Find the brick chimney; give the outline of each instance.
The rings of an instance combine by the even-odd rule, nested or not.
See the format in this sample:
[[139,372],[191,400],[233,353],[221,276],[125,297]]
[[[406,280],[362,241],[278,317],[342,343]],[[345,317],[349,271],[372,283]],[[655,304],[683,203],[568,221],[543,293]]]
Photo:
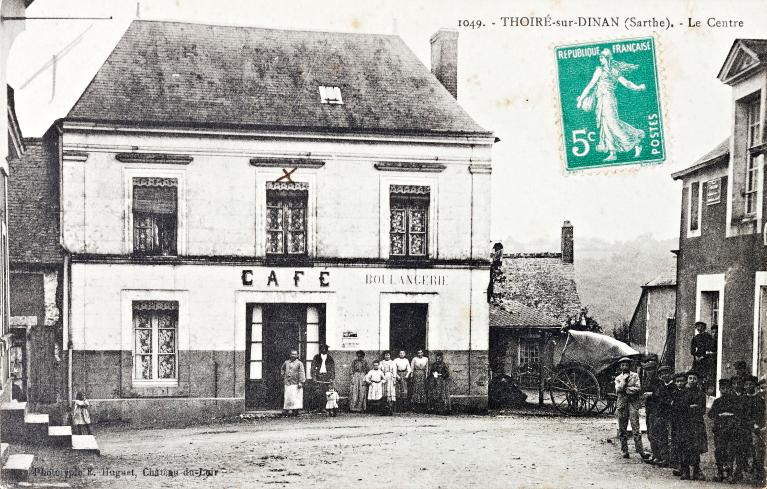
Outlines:
[[567,219],[563,224],[561,234],[561,246],[562,262],[572,264],[574,263],[574,235],[573,226]]
[[440,29],[430,38],[431,48],[431,71],[442,84],[451,94],[455,98],[457,98],[457,71],[458,31],[453,29]]

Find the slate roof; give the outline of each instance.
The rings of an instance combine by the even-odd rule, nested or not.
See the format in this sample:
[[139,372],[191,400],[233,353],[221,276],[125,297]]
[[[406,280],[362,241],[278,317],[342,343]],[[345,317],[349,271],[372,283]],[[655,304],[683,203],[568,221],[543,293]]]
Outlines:
[[502,308],[499,304],[491,304],[489,314],[490,318],[489,323],[490,326],[512,328],[558,328],[562,326],[562,322],[539,311],[516,301],[505,302]]
[[[471,118],[398,36],[349,33],[295,31],[161,21],[134,20],[68,115],[66,120],[120,123],[131,125],[256,128],[310,131],[477,134],[491,135]],[[343,105],[320,104],[319,85],[340,87]]]
[[767,39],[739,39],[740,43],[750,50],[756,54],[760,61],[767,61]]
[[728,137],[711,150],[698,159],[688,168],[672,173],[672,178],[676,180],[713,165],[729,161],[730,138]]
[[645,284],[642,288],[665,287],[672,286],[676,286],[676,267],[674,266],[663,272]]
[[553,319],[560,325],[571,316],[578,314],[581,308],[581,302],[577,291],[573,264],[563,262],[559,253],[521,253],[510,255],[504,255],[500,274],[496,277],[493,296],[490,301],[508,310],[513,309],[516,302]]
[[8,220],[9,252],[11,265],[28,264],[57,264],[63,262],[63,253],[59,243],[59,199],[57,149],[51,140],[36,138],[25,138],[26,150],[21,158],[9,159],[10,173],[8,185]]

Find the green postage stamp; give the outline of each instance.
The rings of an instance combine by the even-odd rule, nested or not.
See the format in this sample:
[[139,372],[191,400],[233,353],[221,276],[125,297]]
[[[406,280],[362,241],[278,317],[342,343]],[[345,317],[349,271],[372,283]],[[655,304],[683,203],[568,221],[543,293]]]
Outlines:
[[660,163],[666,159],[666,151],[660,102],[655,43],[653,37],[556,47],[557,68],[566,166],[567,170],[574,170],[644,163]]

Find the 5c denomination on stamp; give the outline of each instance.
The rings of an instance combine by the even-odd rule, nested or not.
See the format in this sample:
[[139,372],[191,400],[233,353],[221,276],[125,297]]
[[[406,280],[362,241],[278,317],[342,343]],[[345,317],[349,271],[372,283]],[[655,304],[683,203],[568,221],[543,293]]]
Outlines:
[[575,170],[642,163],[660,163],[666,159],[666,151],[660,100],[655,44],[653,38],[643,38],[556,47],[557,69],[566,165],[567,170]]

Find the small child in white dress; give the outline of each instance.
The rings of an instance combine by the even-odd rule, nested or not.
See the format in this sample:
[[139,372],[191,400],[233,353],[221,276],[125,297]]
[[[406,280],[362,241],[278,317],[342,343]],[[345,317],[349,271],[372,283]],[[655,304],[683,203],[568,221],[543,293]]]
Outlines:
[[338,416],[337,415],[339,394],[337,392],[334,387],[334,383],[330,382],[326,394],[326,404],[325,408],[329,416],[334,417]]

